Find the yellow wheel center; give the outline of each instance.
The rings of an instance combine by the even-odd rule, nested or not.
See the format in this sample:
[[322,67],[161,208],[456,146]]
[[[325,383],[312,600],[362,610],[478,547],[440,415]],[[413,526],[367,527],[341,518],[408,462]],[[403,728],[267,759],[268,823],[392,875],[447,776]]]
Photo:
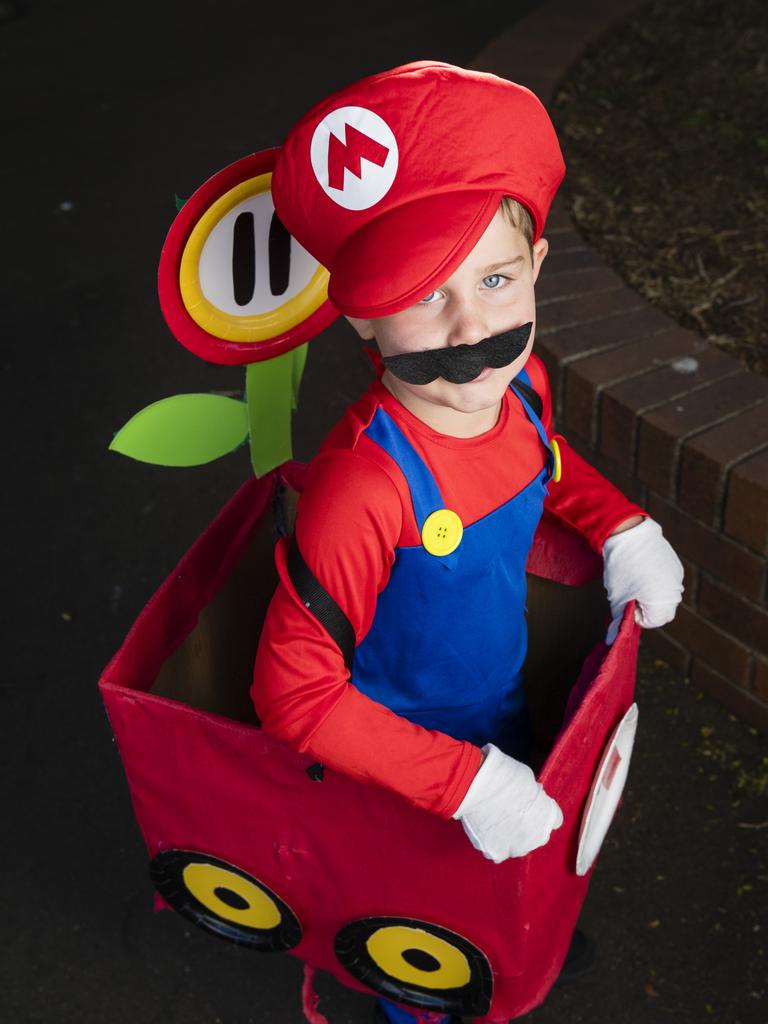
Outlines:
[[266,930],[275,928],[281,923],[282,915],[274,900],[254,883],[235,873],[215,865],[204,863],[192,863],[183,868],[183,881],[189,892],[205,907],[223,919],[248,927]]
[[[375,931],[367,940],[367,949],[374,962],[389,976],[400,981],[434,989],[450,989],[464,987],[471,979],[470,966],[465,955],[458,949],[445,940],[420,929],[406,926],[388,926]],[[420,960],[430,962],[430,970],[418,965]]]

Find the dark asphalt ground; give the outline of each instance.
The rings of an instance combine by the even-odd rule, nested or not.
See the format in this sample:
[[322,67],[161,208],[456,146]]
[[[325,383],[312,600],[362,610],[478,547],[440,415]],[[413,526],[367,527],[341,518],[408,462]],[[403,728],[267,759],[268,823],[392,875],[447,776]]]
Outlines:
[[[174,913],[153,915],[146,860],[117,755],[96,689],[96,678],[153,590],[249,471],[246,450],[203,468],[172,471],[136,464],[106,451],[113,432],[149,401],[177,392],[237,389],[243,370],[212,367],[195,359],[173,340],[161,317],[154,285],[161,245],[174,214],[174,195],[187,196],[212,173],[244,154],[278,143],[292,120],[316,99],[364,74],[425,56],[467,64],[489,39],[534,4],[397,2],[378,8],[347,1],[300,10],[234,1],[117,5],[93,2],[29,4],[19,19],[8,18],[9,2],[0,3],[0,73],[2,77],[2,346],[6,524],[4,622],[10,659],[2,678],[2,828],[0,1022],[22,1024],[201,1024],[300,1021],[300,963],[288,956],[261,958],[194,931]],[[569,989],[557,989],[529,1019],[539,1024],[582,1021],[765,1024],[765,945],[766,821],[764,748],[754,732],[645,656],[639,679],[641,726],[625,802],[601,856],[582,919],[600,943],[598,968]],[[368,363],[348,330],[336,324],[312,345],[296,425],[296,455],[310,458],[326,430],[368,380]],[[371,1001],[326,978],[319,985],[331,1023],[368,1021]]]

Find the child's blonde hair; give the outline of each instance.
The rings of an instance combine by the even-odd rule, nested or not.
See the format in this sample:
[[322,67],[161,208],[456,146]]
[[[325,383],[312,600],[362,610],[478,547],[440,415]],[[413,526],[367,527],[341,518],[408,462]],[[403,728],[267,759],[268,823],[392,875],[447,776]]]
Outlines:
[[533,223],[530,213],[521,203],[509,196],[503,196],[500,207],[504,216],[511,225],[522,233],[528,245],[531,258],[533,263]]

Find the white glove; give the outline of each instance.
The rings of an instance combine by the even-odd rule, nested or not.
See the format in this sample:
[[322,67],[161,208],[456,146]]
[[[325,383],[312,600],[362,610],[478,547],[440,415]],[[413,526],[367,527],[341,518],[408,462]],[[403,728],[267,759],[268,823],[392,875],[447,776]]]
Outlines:
[[616,637],[625,606],[632,599],[636,599],[635,621],[645,628],[660,627],[673,619],[683,592],[683,567],[671,545],[664,539],[660,525],[648,517],[638,525],[609,537],[603,545],[604,571],[603,580],[611,609],[612,620],[606,636],[606,643],[611,644]]
[[510,857],[520,857],[547,843],[551,832],[562,824],[563,816],[558,804],[548,796],[528,766],[506,755],[491,743],[482,748],[486,756],[462,802],[452,818],[460,820],[473,846],[494,863],[499,863]]

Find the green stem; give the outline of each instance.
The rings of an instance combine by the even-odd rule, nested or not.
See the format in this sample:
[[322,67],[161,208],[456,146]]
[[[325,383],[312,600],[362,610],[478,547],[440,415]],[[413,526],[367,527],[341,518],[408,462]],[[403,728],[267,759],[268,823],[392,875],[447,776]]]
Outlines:
[[250,451],[252,468],[257,477],[264,476],[271,470],[292,458],[291,422],[293,410],[297,407],[298,393],[307,353],[307,344],[270,359],[250,364],[246,367],[246,397],[250,429]]

